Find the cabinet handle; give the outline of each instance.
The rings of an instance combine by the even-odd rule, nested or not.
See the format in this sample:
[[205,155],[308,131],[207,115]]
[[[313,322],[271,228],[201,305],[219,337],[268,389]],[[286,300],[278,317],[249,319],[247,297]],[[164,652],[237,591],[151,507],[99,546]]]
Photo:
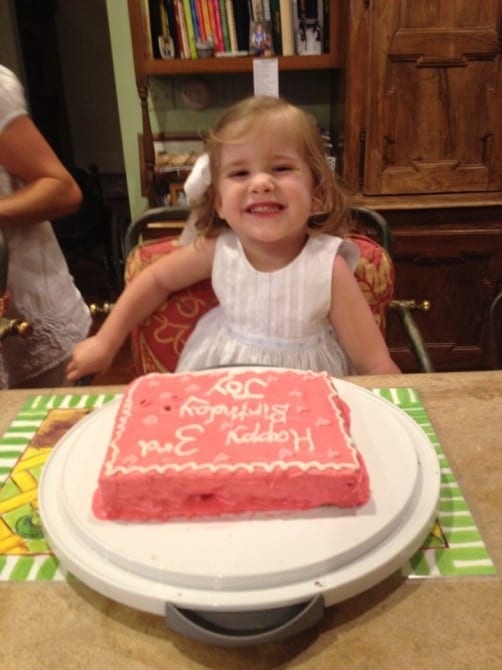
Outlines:
[[32,324],[26,321],[15,319],[0,318],[0,343],[7,335],[16,335],[22,338],[26,337],[32,334],[33,330]]
[[111,311],[113,307],[113,303],[105,302],[101,304],[91,303],[93,304],[88,305],[90,313],[93,318],[103,315],[108,315]]
[[430,311],[431,307],[431,302],[426,299],[422,300],[419,304],[416,300],[413,299],[409,300],[392,300],[389,306],[392,309],[399,309],[400,307],[404,307],[410,310],[415,311],[419,311],[426,312]]

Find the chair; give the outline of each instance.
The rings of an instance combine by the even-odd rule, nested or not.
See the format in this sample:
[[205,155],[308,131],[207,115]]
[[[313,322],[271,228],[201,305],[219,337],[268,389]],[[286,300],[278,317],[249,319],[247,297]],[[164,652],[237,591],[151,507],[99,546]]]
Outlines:
[[[433,371],[433,367],[411,312],[411,304],[393,300],[394,268],[391,256],[392,246],[391,231],[385,219],[375,212],[362,208],[355,208],[350,211],[362,232],[353,233],[350,238],[360,249],[361,259],[354,273],[379,326],[385,337],[387,312],[390,307],[397,313],[409,337],[410,346],[417,358],[421,371]],[[218,304],[209,279],[171,295],[156,313],[135,329],[131,335],[132,356],[136,375],[157,371],[173,371],[185,343],[199,318]],[[177,238],[172,236],[141,242],[141,236],[148,224],[155,222],[169,222],[184,221],[188,213],[187,209],[161,207],[149,210],[131,223],[126,233],[124,246],[126,257],[125,281],[129,283],[135,275],[161,255],[174,251],[178,244]]]

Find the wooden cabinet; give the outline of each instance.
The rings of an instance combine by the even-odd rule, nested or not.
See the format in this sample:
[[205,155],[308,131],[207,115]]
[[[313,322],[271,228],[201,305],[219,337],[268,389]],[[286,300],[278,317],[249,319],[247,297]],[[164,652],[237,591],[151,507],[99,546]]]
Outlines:
[[355,167],[363,179],[362,190],[365,194],[473,193],[502,190],[502,126],[502,75],[500,43],[501,3],[497,0],[474,3],[470,0],[437,0],[431,4],[411,0],[371,0],[367,10],[362,2],[353,2],[354,12],[365,13],[354,24],[366,23],[366,54],[358,60],[362,34],[358,31],[349,45],[349,57],[357,70],[363,71],[367,87],[362,98],[358,89],[352,96],[365,104],[358,110],[354,107],[356,100],[350,100],[349,122],[365,128],[360,138],[362,153],[352,151],[346,158],[347,165],[362,158],[362,164]]
[[[502,56],[501,51],[502,1],[492,0],[476,3],[466,0],[437,0],[429,4],[410,0],[354,0],[346,3],[347,49],[345,86],[343,97],[345,112],[343,131],[343,176],[355,195],[356,202],[378,210],[388,220],[393,231],[397,279],[395,297],[430,301],[431,309],[416,316],[437,369],[450,370],[483,368],[491,365],[487,334],[489,306],[502,285]],[[389,342],[395,358],[405,371],[412,369],[412,361],[397,329],[390,323]]]

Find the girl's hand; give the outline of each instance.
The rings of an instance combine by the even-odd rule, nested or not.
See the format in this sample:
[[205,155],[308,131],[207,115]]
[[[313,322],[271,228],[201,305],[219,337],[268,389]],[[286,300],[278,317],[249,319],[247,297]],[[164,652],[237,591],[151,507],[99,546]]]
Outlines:
[[113,360],[113,352],[110,351],[110,347],[105,345],[98,336],[92,336],[76,345],[73,351],[72,358],[66,369],[68,381],[75,381],[88,375],[95,374],[106,371],[110,366]]

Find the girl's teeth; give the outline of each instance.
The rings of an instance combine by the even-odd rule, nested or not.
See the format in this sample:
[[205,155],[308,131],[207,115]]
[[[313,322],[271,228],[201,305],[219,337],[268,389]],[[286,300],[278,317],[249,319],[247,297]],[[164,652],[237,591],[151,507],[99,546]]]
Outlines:
[[251,213],[252,212],[263,213],[273,212],[278,210],[278,208],[277,207],[267,206],[260,206],[258,207],[254,207],[250,208]]

